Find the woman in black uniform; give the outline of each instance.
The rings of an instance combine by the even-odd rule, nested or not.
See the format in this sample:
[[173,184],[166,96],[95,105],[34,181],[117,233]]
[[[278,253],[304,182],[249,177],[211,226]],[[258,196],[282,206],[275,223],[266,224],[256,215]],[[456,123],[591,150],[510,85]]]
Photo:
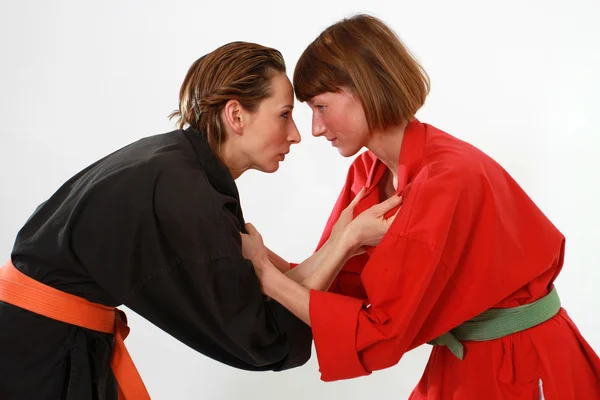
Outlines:
[[[114,399],[118,396],[132,400],[150,398],[121,341],[128,333],[124,316],[116,307],[123,304],[193,349],[230,366],[250,370],[284,370],[302,365],[311,357],[311,329],[275,302],[265,299],[251,263],[242,256],[240,235],[245,226],[234,179],[250,168],[273,173],[300,136],[291,116],[294,98],[281,53],[255,44],[236,42],[221,47],[197,60],[191,67],[181,87],[178,130],[143,138],[101,159],[71,178],[38,208],[18,233],[10,261],[0,271],[0,399]],[[383,232],[361,228],[360,240],[340,241],[327,251],[346,257],[357,251],[362,242],[376,240]],[[317,287],[324,284],[316,279],[303,283]],[[324,263],[331,259],[321,257],[305,261]]]

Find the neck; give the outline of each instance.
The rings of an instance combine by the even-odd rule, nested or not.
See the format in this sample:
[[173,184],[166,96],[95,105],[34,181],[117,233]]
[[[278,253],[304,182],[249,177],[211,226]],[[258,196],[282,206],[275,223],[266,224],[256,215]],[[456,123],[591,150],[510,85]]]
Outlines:
[[398,169],[398,165],[403,138],[407,123],[401,123],[403,124],[391,128],[381,132],[377,132],[371,136],[369,141],[366,147],[387,167],[393,178],[393,182],[397,182]]
[[229,170],[234,180],[240,177],[244,172],[248,170],[249,163],[243,153],[238,149],[233,140],[227,140],[221,149],[221,157],[223,161]]

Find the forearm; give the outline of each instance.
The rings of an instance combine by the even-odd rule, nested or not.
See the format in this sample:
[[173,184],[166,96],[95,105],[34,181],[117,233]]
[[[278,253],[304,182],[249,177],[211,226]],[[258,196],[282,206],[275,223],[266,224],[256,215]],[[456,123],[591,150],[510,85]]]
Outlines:
[[290,263],[278,255],[268,248],[267,247],[268,257],[271,262],[277,269],[283,273],[288,273],[290,270]]
[[284,274],[275,271],[262,279],[264,294],[276,301],[286,308],[297,317],[310,326],[309,304],[310,298],[310,290],[289,278]]
[[[301,284],[295,281],[285,274],[283,274],[272,268],[264,268],[268,275],[261,277],[264,292],[267,296],[278,302],[303,321],[310,325],[309,305],[310,299],[310,290],[326,291],[329,287],[339,272],[352,249],[348,238],[344,238],[338,242],[332,243],[320,258],[321,263],[314,268],[313,272],[307,277],[303,279]],[[270,262],[266,260],[263,262]]]
[[328,241],[316,252],[304,261],[291,270],[290,263],[278,255],[268,248],[267,249],[269,261],[280,271],[285,274],[291,279],[300,283],[305,279],[322,263],[331,245]]
[[323,245],[318,251],[314,253],[308,258],[294,268],[286,272],[285,273],[287,277],[299,283],[303,281],[307,277],[313,272],[323,260],[327,250],[328,244]]
[[[340,267],[343,266],[349,257],[350,252],[350,248],[341,249],[338,243],[328,240],[320,249],[300,264],[294,268],[284,273],[291,279],[299,283],[301,283],[311,276],[314,272],[318,270],[322,264],[324,264],[332,251],[343,251],[345,255],[341,260],[338,260]],[[347,241],[343,243],[348,243]]]
[[319,263],[314,265],[309,274],[302,279],[301,285],[307,288],[322,291],[327,291],[351,254],[352,248],[347,239],[343,238],[338,241],[330,243],[323,253],[319,260]]

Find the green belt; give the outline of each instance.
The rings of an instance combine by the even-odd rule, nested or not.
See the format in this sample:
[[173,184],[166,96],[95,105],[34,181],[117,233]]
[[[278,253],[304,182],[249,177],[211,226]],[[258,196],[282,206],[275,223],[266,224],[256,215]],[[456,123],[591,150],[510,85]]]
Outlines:
[[554,286],[549,294],[532,303],[512,308],[496,309],[490,309],[458,326],[454,329],[428,343],[434,345],[447,346],[452,353],[462,361],[464,357],[464,350],[461,341],[486,341],[499,338],[531,328],[548,320],[558,313],[561,307],[560,299]]

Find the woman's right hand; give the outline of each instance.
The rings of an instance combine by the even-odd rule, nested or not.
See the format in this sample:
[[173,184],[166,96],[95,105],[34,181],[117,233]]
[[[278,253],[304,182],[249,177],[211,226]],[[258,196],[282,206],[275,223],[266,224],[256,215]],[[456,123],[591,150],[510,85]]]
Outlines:
[[[349,237],[352,248],[355,255],[361,253],[364,247],[374,246],[378,245],[391,226],[401,208],[402,196],[394,195],[384,201],[371,207],[363,212],[351,221],[345,228],[344,234]],[[397,212],[389,218],[385,218],[385,214],[394,208],[399,207]]]
[[333,242],[335,242],[339,240],[345,232],[346,228],[353,219],[354,208],[362,198],[365,192],[365,187],[363,187],[356,195],[349,205],[341,212],[337,220],[332,229],[329,239]]

